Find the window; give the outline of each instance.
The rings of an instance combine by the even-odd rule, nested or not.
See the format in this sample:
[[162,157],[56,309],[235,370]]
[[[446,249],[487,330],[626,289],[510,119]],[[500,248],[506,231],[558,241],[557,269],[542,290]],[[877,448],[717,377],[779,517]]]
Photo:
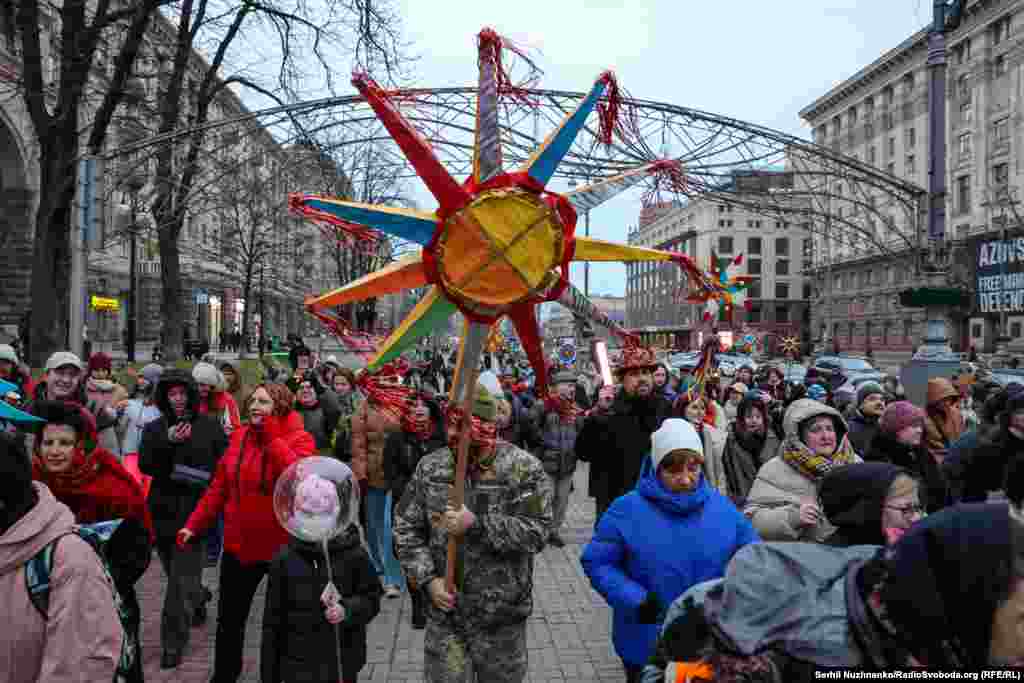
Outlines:
[[718,205],[719,213],[724,213],[726,209],[725,205]]
[[762,221],[760,220],[755,220],[755,228],[760,229],[762,226]]
[[776,263],[776,274],[781,276],[785,276],[789,275],[789,259],[778,259]]
[[776,322],[789,322],[789,310],[788,306],[782,305],[776,307]]
[[1007,73],[1007,64],[1005,55],[1000,55],[995,57],[993,67],[995,77],[1001,77]]
[[760,299],[762,296],[761,282],[758,280],[751,283],[747,290],[749,298],[754,299]]
[[916,162],[915,155],[906,155],[906,174],[910,175],[916,173]]
[[910,148],[914,147],[916,144],[916,129],[912,127],[906,130],[906,146]]
[[965,63],[970,61],[971,57],[971,50],[970,39],[968,38],[959,43],[954,49],[955,61],[957,65],[962,65]]
[[1010,22],[1010,17],[1008,16],[1000,19],[993,23],[991,29],[993,46],[999,45],[1001,43],[1009,36]]
[[876,164],[876,148],[873,146],[871,146],[868,151],[868,162],[872,164]]
[[780,282],[776,283],[775,290],[775,298],[778,300],[785,300],[789,298],[789,284]]
[[892,106],[894,99],[894,90],[893,86],[889,85],[884,88],[883,93],[883,98],[885,106]]
[[858,116],[857,110],[856,106],[852,106],[848,112],[848,123],[851,128],[856,124]]
[[971,326],[971,338],[982,338],[982,325],[976,323]]
[[726,221],[726,227],[730,227],[729,228],[733,227],[733,221],[734,220],[730,219]]
[[1004,186],[1008,184],[1008,163],[1000,163],[993,166],[992,181],[995,186]]
[[725,227],[726,222],[724,219],[720,219],[718,222],[719,227]]
[[895,166],[893,162],[889,162],[886,166],[886,172],[890,174],[891,175],[895,175]]
[[760,275],[762,271],[762,263],[761,259],[757,258],[752,258],[747,260],[748,266],[748,274],[755,275]]
[[996,121],[994,125],[994,139],[997,144],[1004,143],[1009,141],[1009,121],[1008,117]]
[[784,237],[776,238],[775,243],[775,247],[776,255],[785,255],[789,253],[789,239]]
[[895,137],[889,137],[888,142],[888,156],[895,156]]
[[833,290],[838,290],[842,288],[842,275],[836,275],[833,280]]
[[973,111],[971,101],[968,100],[961,103],[959,108],[960,122],[966,124],[972,122],[973,118]]
[[747,321],[751,323],[757,323],[761,322],[761,313],[760,308],[756,307],[752,307],[747,313]]
[[834,116],[832,122],[832,133],[834,136],[839,135],[842,127],[841,120],[839,116]]
[[969,73],[964,73],[957,78],[957,94],[962,99],[969,99],[971,95],[971,77]]
[[753,228],[754,226],[754,222],[752,219],[748,219],[747,222],[747,227],[749,228]]
[[718,238],[718,251],[722,253],[729,254],[733,252],[733,238],[722,236]]
[[970,176],[961,176],[956,179],[957,203],[957,207],[959,214],[968,213],[971,209],[971,199]]
[[809,301],[812,297],[812,285],[808,282],[804,282],[802,288],[802,298]]
[[903,89],[904,95],[908,96],[912,94],[914,89],[915,84],[914,75],[913,73],[909,73],[904,76],[903,81]]
[[1010,327],[1010,337],[1016,339],[1021,338],[1022,326],[1021,322],[1013,322]]
[[971,133],[963,133],[958,138],[958,143],[959,155],[962,157],[969,157],[971,153]]

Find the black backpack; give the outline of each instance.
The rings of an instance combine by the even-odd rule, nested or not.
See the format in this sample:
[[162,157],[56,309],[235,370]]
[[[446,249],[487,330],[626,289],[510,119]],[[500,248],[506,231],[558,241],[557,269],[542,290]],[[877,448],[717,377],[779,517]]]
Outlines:
[[55,539],[29,559],[25,566],[26,586],[30,600],[46,621],[48,617],[50,590],[50,578],[53,566],[53,556],[57,544],[64,536],[73,534],[85,541],[96,552],[110,587],[123,632],[121,653],[112,683],[128,683],[136,679],[136,671],[139,654],[139,645],[136,632],[129,613],[120,597],[110,570],[108,554],[108,543],[123,521],[118,519],[87,525],[78,525],[71,531]]

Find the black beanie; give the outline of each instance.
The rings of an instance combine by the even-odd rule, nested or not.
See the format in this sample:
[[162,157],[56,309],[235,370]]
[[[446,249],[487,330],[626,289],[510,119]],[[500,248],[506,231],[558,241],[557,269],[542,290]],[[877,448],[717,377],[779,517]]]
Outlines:
[[0,432],[0,534],[5,532],[36,504],[38,498],[32,485],[32,473],[30,461],[22,437]]

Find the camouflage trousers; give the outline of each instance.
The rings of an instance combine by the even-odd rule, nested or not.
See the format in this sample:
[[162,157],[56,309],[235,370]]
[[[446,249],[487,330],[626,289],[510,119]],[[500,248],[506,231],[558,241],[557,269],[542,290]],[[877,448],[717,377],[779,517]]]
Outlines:
[[441,621],[428,617],[425,635],[425,677],[428,683],[521,683],[526,680],[528,660],[526,642],[526,621],[488,631],[478,630],[470,633],[454,625],[448,619]]

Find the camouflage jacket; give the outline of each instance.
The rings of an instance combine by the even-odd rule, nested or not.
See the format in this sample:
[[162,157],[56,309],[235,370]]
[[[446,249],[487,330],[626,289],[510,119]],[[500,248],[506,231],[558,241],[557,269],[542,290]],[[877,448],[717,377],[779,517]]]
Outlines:
[[[453,618],[464,627],[491,629],[525,620],[532,612],[533,556],[545,547],[553,519],[551,486],[542,466],[534,456],[500,440],[493,466],[476,478],[466,477],[465,504],[476,515],[476,524],[467,531],[463,540],[457,573],[458,599]],[[421,460],[407,488],[393,521],[394,541],[398,558],[408,578],[422,590],[431,579],[446,575],[448,535],[441,520],[454,482],[455,460],[450,449],[445,447],[426,456]],[[428,601],[428,612],[432,618],[442,620],[447,618]]]

